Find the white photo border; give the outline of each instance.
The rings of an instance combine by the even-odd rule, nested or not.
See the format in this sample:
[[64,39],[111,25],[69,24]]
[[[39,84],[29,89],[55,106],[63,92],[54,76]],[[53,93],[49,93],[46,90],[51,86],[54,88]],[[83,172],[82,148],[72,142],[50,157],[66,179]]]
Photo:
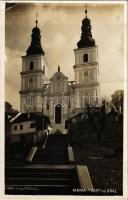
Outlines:
[[[127,58],[128,54],[127,49],[128,48],[127,41],[127,22],[128,24],[127,17],[127,11],[128,13],[127,5],[127,1],[115,1],[113,0],[107,1],[75,1],[25,1],[20,0],[14,1],[6,1],[1,0],[0,3],[0,200],[5,199],[10,200],[12,199],[21,200],[32,199],[30,200],[36,199],[40,199],[44,198],[47,200],[51,199],[60,200],[64,200],[68,198],[79,199],[99,200],[106,199],[111,200],[113,199],[118,200],[123,200],[128,199],[128,146],[128,129],[127,127],[128,123],[127,119],[128,115],[128,109],[127,111],[128,105],[128,82],[127,71],[128,73],[127,66]],[[54,196],[34,195],[36,196],[28,195],[5,195],[4,192],[4,163],[5,165],[4,158],[4,147],[5,149],[4,128],[5,124],[4,123],[4,112],[5,90],[5,4],[7,3],[51,3],[53,4],[58,3],[62,3],[89,4],[94,4],[92,3],[101,4],[123,4],[124,6],[124,39],[124,91],[124,116],[123,145],[123,195],[121,196]]]

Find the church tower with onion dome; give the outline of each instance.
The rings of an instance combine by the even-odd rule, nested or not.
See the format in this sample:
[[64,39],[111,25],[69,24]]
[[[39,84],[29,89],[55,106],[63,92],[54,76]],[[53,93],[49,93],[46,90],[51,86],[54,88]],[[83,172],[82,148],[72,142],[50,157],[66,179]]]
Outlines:
[[45,53],[42,47],[41,42],[41,32],[38,26],[38,22],[36,19],[36,24],[32,31],[31,39],[31,43],[26,52],[26,55],[22,57],[21,87],[20,94],[21,109],[20,110],[22,113],[27,112],[40,112],[49,117],[54,131],[59,130],[62,132],[65,130],[65,121],[71,117],[76,113],[81,113],[85,108],[87,104],[94,106],[98,105],[100,92],[99,89],[99,83],[98,78],[99,74],[98,65],[98,47],[96,44],[95,39],[93,39],[91,29],[91,22],[87,15],[87,8],[85,11],[85,17],[82,22],[81,32],[81,37],[77,44],[77,48],[74,49],[75,57],[75,65],[73,66],[75,75],[75,80],[69,81],[67,76],[65,76],[58,65],[58,71],[54,73],[52,77],[48,80],[46,77],[47,73],[46,72],[48,65],[48,63],[45,58]]
[[43,84],[45,80],[45,67],[46,65],[44,55],[45,53],[41,45],[41,32],[39,28],[38,27],[38,22],[36,19],[36,26],[32,29],[31,42],[31,43],[26,52],[26,56],[22,56],[22,64],[21,81],[20,100],[20,111],[23,112],[42,112],[42,92]]
[[87,16],[87,8],[85,11],[85,17],[82,22],[81,33],[82,31],[80,40],[77,44],[77,49],[74,50],[75,56],[75,65],[73,66],[75,74],[75,92],[74,96],[75,100],[75,110],[76,110],[80,111],[84,106],[88,104],[90,105],[94,105],[98,104],[99,96],[99,83],[98,78],[99,74],[98,63],[98,47],[96,44],[95,39],[93,39],[91,29],[91,21]]

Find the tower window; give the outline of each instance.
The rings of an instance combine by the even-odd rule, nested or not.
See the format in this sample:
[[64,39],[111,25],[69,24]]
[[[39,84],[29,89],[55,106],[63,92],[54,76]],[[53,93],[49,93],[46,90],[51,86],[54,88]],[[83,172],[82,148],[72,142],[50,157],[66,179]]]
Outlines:
[[34,68],[34,62],[32,61],[30,61],[30,70],[33,70]]
[[85,71],[83,75],[83,79],[84,81],[88,81],[88,71]]
[[85,93],[83,97],[84,102],[83,100],[84,105],[89,104],[90,104],[90,98],[89,93]]
[[33,86],[33,78],[29,78],[29,88],[32,88]]
[[83,62],[88,62],[88,54],[84,54],[83,57]]

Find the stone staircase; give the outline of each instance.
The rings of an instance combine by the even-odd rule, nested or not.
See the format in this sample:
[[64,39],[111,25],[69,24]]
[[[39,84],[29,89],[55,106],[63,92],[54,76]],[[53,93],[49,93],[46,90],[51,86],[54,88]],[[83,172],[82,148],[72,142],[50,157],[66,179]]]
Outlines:
[[[50,135],[47,142],[45,148],[41,147],[33,147],[27,157],[27,162],[23,165],[7,165],[5,169],[5,194],[12,194],[19,195],[17,194],[32,195],[74,195],[73,189],[77,189],[83,187],[92,187],[91,182],[88,175],[88,170],[82,166],[75,165],[74,160],[72,149],[71,147],[68,147],[68,140],[66,135]],[[77,193],[74,194],[77,195]]]
[[34,164],[68,164],[68,153],[67,148],[45,148],[43,151],[42,148],[38,148],[33,159],[31,163]]
[[43,165],[42,167],[36,166],[25,168],[15,167],[17,168],[7,168],[6,171],[6,177],[5,182],[6,186],[5,193],[8,194],[22,194],[27,195],[31,194],[32,195],[36,194],[41,195],[41,194],[46,195],[51,195],[49,194],[56,195],[72,195],[73,193],[73,188],[77,188],[79,187],[79,183],[75,167],[73,166],[66,166],[58,165],[60,166]]

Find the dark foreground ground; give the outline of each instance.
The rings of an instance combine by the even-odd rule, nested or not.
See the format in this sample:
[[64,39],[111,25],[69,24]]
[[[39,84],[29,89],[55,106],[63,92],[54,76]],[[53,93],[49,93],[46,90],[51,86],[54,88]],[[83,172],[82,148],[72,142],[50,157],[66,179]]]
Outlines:
[[122,152],[119,150],[116,152],[113,147],[114,145],[109,144],[105,144],[99,145],[101,144],[93,143],[83,144],[79,146],[78,145],[74,143],[73,148],[75,160],[77,164],[87,165],[91,178],[94,188],[100,191],[103,189],[104,190],[108,193],[110,192],[108,191],[112,191],[113,195],[122,194],[122,178],[123,174],[122,171],[123,167],[122,160]]
[[[95,194],[100,195],[109,195],[110,192],[113,195],[122,195],[122,160],[123,162],[122,155],[121,145],[119,142],[113,143],[110,142],[106,143],[99,144],[96,142],[84,141],[84,140],[78,143],[74,142],[72,142],[73,152],[74,152],[75,164],[86,165],[87,165],[91,178],[93,186],[95,190]],[[27,147],[23,147],[19,148],[19,154],[18,152],[18,148],[15,149],[14,144],[13,147],[13,151],[15,155],[19,160],[18,163],[24,166],[24,162],[26,155],[29,151],[31,149]],[[49,145],[56,146],[62,146],[62,145],[59,140],[58,144],[57,138],[56,134],[56,138],[53,143],[49,143]],[[16,161],[11,159],[9,162],[9,158],[6,154],[6,164],[9,163],[14,164],[18,162]],[[68,142],[68,137],[69,136],[65,135],[65,140],[67,144]],[[10,151],[8,148],[8,152],[12,153],[12,148],[10,145]],[[106,192],[102,194],[102,190]],[[17,153],[15,154],[16,151]]]

